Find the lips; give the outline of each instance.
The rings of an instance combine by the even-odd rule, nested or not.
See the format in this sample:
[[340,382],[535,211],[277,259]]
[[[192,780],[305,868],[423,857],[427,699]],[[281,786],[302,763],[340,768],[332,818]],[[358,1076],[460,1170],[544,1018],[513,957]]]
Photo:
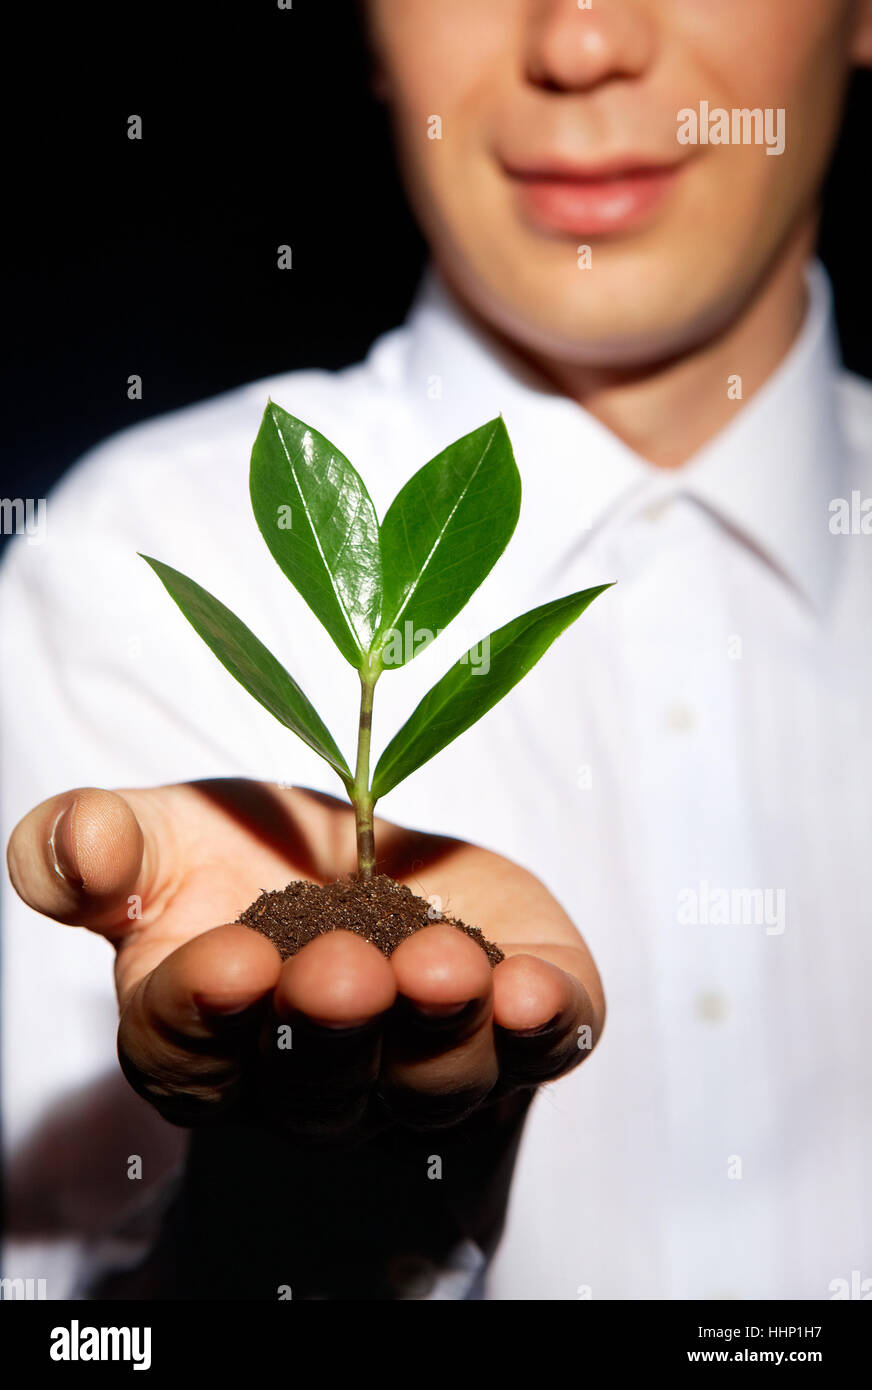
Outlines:
[[506,167],[507,175],[515,187],[523,215],[539,229],[578,236],[590,236],[624,232],[645,225],[663,204],[680,176],[682,165],[651,164],[628,160],[586,169],[544,164],[521,167]]

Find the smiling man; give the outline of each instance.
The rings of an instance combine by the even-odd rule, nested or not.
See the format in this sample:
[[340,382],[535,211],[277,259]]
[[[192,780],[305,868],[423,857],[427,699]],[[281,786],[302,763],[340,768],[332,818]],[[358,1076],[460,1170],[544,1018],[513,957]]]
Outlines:
[[[833,500],[872,496],[872,392],[838,365],[828,282],[813,257],[821,191],[852,66],[872,60],[872,5],[865,0],[744,0],[701,6],[694,0],[371,0],[366,9],[377,89],[390,108],[403,175],[433,259],[408,320],[348,371],[280,375],[117,436],[80,463],[53,498],[51,546],[13,545],[1,585],[5,790],[12,883],[5,903],[7,1104],[18,1262],[55,1259],[52,1296],[95,1287],[136,1296],[450,1298],[825,1298],[870,1263],[870,950],[864,878],[869,836],[872,562],[868,538],[830,529]],[[347,932],[319,939],[282,968],[269,944],[230,921],[261,887],[350,868],[350,814],[310,793],[267,786],[276,779],[322,788],[321,767],[214,671],[135,553],[156,553],[182,568],[193,544],[198,578],[257,628],[339,734],[350,725],[327,639],[239,523],[246,460],[268,395],[335,441],[370,479],[379,515],[411,471],[453,439],[502,411],[521,470],[525,500],[514,543],[462,615],[470,641],[544,599],[610,579],[619,581],[500,708],[393,795],[387,813],[422,833],[383,827],[381,866],[485,930],[509,956],[492,974],[473,947],[434,924],[388,962]],[[183,1179],[158,1237],[142,1216],[125,1228],[127,1154],[148,1152],[147,1186],[159,1198],[177,1150],[167,1119],[193,1132]],[[384,691],[384,728],[395,725],[466,644],[448,632]],[[687,110],[759,112],[784,142],[688,140]],[[105,937],[115,945],[122,1068],[144,1100],[118,1136]],[[268,1038],[286,1020],[302,1048],[281,1068]],[[142,502],[171,488],[197,504],[166,517]],[[590,943],[609,992],[605,1041],[582,1068],[605,1017],[599,977],[574,921]],[[119,1241],[151,1256],[124,1282]],[[34,913],[93,929],[67,934]]]

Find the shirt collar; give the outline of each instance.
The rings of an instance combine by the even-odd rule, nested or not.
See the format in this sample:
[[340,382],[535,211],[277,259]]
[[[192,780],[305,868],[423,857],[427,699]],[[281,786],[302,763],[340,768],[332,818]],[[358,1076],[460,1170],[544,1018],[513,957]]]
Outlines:
[[766,559],[815,608],[823,610],[831,588],[837,556],[828,527],[828,504],[841,487],[846,449],[838,414],[837,380],[840,364],[829,281],[822,264],[813,261],[807,269],[808,304],[800,333],[774,372],[727,426],[676,474],[676,485],[714,513]]
[[525,514],[540,533],[549,535],[553,554],[583,545],[592,532],[611,518],[679,496],[695,499],[817,608],[823,608],[831,584],[836,555],[827,526],[829,500],[838,493],[844,449],[838,418],[835,385],[839,362],[828,276],[818,261],[807,267],[808,304],[801,331],[775,371],[747,403],[737,405],[736,418],[679,470],[658,469],[641,457],[574,401],[552,389],[468,314],[432,266],[426,271],[408,319],[407,392],[418,430],[430,435],[431,453],[500,412],[504,417],[522,476]]
[[523,481],[522,520],[530,531],[541,526],[554,552],[578,545],[623,497],[656,470],[572,399],[550,387],[517,356],[478,324],[454,297],[433,267],[427,269],[407,320],[410,336],[406,365],[408,375],[406,396],[413,412],[416,436],[425,431],[433,453],[498,414],[503,414]]

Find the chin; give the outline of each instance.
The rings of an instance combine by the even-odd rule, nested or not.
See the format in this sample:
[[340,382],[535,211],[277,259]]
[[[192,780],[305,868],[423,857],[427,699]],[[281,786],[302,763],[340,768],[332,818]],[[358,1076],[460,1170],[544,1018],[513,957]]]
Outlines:
[[443,273],[475,314],[512,346],[528,354],[591,368],[631,368],[652,366],[700,346],[730,318],[730,283],[742,278],[727,264],[718,267],[705,238],[691,242],[672,225],[633,239],[593,241],[590,269],[578,268],[575,243],[522,236],[507,238],[504,223],[501,238],[496,231],[486,246],[454,244],[452,256],[441,258]]
[[687,294],[686,276],[676,277],[664,271],[632,292],[632,284],[618,273],[610,273],[597,284],[595,295],[582,293],[562,277],[556,284],[548,282],[521,288],[516,276],[513,296],[506,296],[504,286],[513,283],[509,277],[500,285],[485,285],[480,278],[468,277],[466,296],[480,317],[511,345],[527,354],[583,367],[629,369],[655,365],[699,346],[712,332],[723,311],[708,307],[705,296]]

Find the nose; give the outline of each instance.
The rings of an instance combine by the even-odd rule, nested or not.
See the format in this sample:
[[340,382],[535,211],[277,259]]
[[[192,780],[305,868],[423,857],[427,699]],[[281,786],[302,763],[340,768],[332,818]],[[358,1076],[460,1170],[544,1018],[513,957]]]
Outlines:
[[525,64],[527,81],[546,90],[570,92],[587,90],[612,79],[630,79],[642,75],[651,60],[655,45],[654,25],[645,0],[590,0],[590,8],[582,8],[579,0],[530,0],[525,39]]

